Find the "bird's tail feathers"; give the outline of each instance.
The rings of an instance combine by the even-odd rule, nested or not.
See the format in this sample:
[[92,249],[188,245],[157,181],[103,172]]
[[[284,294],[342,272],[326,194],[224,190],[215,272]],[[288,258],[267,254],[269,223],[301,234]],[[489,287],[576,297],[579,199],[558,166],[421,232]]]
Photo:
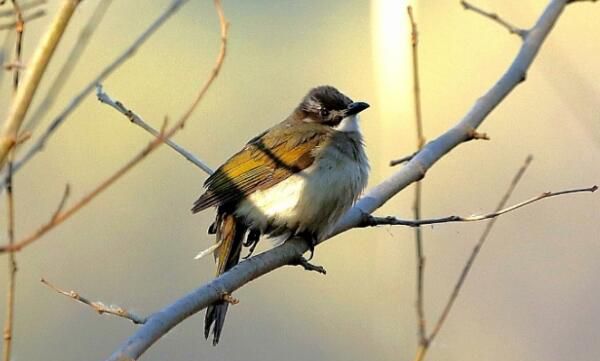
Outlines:
[[[243,222],[232,214],[224,211],[220,209],[217,214],[216,227],[216,244],[221,243],[214,251],[215,260],[217,265],[216,276],[218,276],[232,268],[239,262],[242,246],[247,228]],[[212,327],[213,341],[213,345],[216,345],[219,341],[226,314],[229,304],[225,301],[218,301],[207,308],[205,319],[205,339],[209,337]]]

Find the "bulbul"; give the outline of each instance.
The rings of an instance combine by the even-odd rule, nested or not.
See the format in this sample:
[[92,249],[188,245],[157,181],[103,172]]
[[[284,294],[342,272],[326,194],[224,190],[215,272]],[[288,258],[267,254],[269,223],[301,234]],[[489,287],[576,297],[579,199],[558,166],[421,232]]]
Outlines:
[[[215,233],[218,246],[215,251],[217,277],[239,263],[242,246],[249,246],[251,252],[263,234],[282,242],[295,236],[303,236],[312,247],[328,233],[329,229],[355,202],[367,184],[369,167],[359,126],[358,114],[369,107],[367,103],[355,102],[332,86],[320,86],[310,90],[301,102],[285,120],[250,140],[243,149],[231,157],[210,176],[203,185],[207,189],[194,204],[192,211],[196,213],[210,207],[217,207],[216,219],[209,229],[209,233]],[[212,327],[213,345],[217,344],[221,334],[228,305],[224,300],[208,306],[205,318],[205,337],[208,338]]]

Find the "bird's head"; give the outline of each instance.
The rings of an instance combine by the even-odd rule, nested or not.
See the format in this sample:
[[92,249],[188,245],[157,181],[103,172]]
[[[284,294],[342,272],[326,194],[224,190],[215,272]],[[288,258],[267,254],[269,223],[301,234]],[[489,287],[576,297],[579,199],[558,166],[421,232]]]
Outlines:
[[344,131],[355,131],[346,127],[347,123],[356,123],[356,115],[369,107],[369,104],[362,102],[354,102],[348,97],[332,86],[320,86],[310,90],[297,108],[303,114],[302,121],[326,125]]

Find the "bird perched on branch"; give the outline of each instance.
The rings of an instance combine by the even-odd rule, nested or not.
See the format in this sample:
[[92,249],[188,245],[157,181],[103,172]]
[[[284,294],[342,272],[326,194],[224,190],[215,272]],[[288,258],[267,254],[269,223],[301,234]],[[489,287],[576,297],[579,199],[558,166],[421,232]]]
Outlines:
[[[192,209],[194,213],[213,206],[217,207],[216,221],[209,229],[209,233],[216,233],[215,259],[217,264],[216,274],[220,275],[239,263],[242,246],[250,247],[250,254],[263,234],[282,242],[299,235],[308,241],[312,255],[314,247],[356,200],[366,185],[369,167],[358,122],[358,114],[370,106],[366,103],[353,101],[332,86],[320,86],[311,90],[285,120],[250,140],[243,149],[231,157],[208,178],[204,185],[206,190],[194,204]],[[205,337],[208,338],[212,327],[213,345],[218,344],[229,302],[222,300],[208,307],[205,318]]]

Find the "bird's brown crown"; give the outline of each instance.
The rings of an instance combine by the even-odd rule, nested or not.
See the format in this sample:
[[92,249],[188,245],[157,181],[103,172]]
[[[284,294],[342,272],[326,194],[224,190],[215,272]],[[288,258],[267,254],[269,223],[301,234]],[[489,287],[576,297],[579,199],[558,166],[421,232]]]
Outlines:
[[336,126],[344,117],[349,106],[353,103],[351,99],[332,86],[325,86],[314,87],[303,99],[298,108],[304,113],[305,117],[315,122],[332,126]]

